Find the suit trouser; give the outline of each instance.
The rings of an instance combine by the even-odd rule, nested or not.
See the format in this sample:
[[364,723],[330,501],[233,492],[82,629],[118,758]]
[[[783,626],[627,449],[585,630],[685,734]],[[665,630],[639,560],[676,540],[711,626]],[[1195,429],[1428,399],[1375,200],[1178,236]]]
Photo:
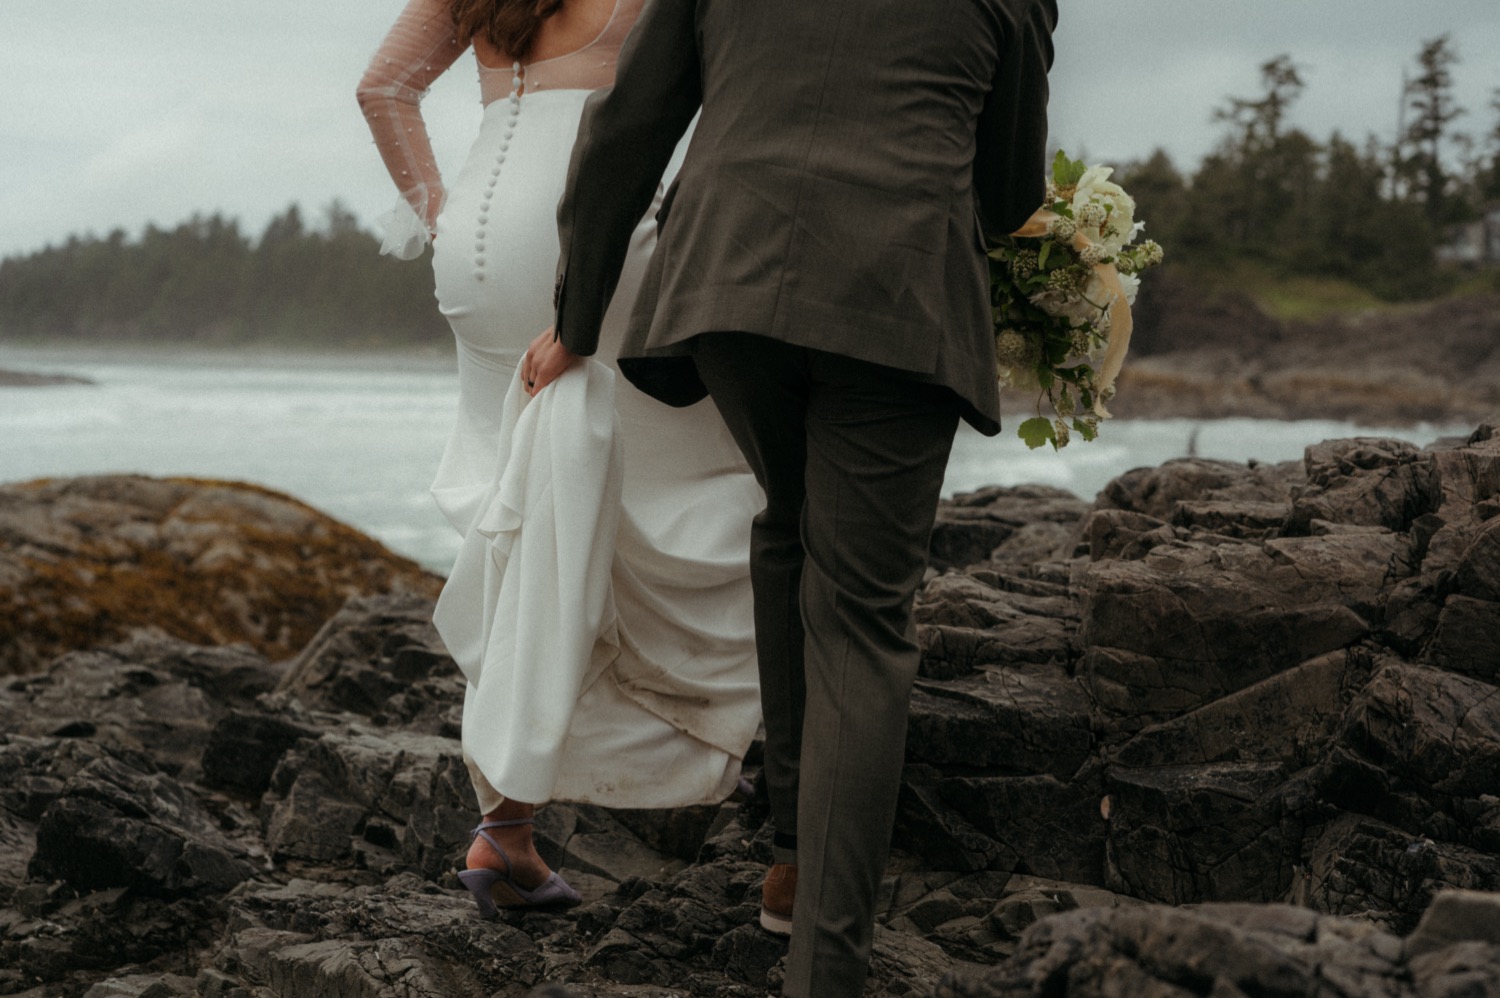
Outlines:
[[753,521],[751,567],[766,736],[765,770],[778,838],[789,845],[786,829],[796,829],[797,894],[783,995],[793,998],[837,998],[861,995],[872,947],[874,911],[889,848],[904,757],[909,698],[919,659],[910,607],[925,571],[929,539],[958,417],[957,400],[946,388],[920,383],[890,368],[743,333],[709,333],[696,338],[694,355],[701,377],[767,495],[767,508]]

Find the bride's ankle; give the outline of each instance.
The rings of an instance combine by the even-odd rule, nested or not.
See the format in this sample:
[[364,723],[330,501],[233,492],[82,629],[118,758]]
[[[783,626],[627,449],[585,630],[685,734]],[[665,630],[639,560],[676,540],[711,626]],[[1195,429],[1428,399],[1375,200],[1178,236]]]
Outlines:
[[466,856],[466,865],[470,868],[489,868],[521,874],[522,881],[535,879],[538,874],[544,880],[550,871],[535,847],[532,824],[523,820],[534,816],[534,805],[507,801],[499,807],[485,814],[481,823],[514,821],[518,823],[484,829],[482,834],[474,836]]

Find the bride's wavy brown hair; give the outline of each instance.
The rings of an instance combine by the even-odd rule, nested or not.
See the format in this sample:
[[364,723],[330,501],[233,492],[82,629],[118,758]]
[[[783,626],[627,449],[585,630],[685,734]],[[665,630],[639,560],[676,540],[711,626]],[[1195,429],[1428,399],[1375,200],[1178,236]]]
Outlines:
[[462,40],[482,35],[499,50],[515,59],[520,59],[527,55],[542,22],[563,7],[563,0],[452,0],[452,16],[457,35]]

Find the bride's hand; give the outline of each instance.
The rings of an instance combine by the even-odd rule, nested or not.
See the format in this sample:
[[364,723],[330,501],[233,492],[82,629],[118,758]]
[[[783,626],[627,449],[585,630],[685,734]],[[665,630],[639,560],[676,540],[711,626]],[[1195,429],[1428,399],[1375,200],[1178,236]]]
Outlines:
[[531,342],[521,364],[520,372],[526,392],[533,397],[580,359],[555,338],[553,327],[549,327]]

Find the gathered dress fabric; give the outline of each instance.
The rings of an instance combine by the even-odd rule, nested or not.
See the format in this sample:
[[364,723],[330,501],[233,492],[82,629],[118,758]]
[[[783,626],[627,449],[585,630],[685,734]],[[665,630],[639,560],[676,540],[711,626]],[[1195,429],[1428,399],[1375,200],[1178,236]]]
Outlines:
[[433,234],[436,296],[456,338],[459,379],[458,414],[431,492],[463,541],[433,619],[467,681],[462,730],[464,755],[484,812],[508,798],[534,803],[560,798],[623,807],[661,807],[716,802],[731,793],[760,720],[748,562],[750,523],[764,499],[721,419],[709,402],[675,410],[642,395],[618,377],[614,357],[656,237],[653,211],[638,225],[597,352],[532,398],[519,386],[518,365],[531,340],[552,322],[552,289],[558,253],[556,213],[584,101],[592,90],[611,83],[620,46],[639,12],[642,0],[620,0],[595,41],[563,57],[493,67],[478,63],[484,108],[479,135],[452,183],[443,184],[419,110],[425,89],[469,47],[455,36],[445,0],[411,0],[375,56],[360,86],[360,101],[401,198],[385,223],[385,251],[407,258],[418,255]]

